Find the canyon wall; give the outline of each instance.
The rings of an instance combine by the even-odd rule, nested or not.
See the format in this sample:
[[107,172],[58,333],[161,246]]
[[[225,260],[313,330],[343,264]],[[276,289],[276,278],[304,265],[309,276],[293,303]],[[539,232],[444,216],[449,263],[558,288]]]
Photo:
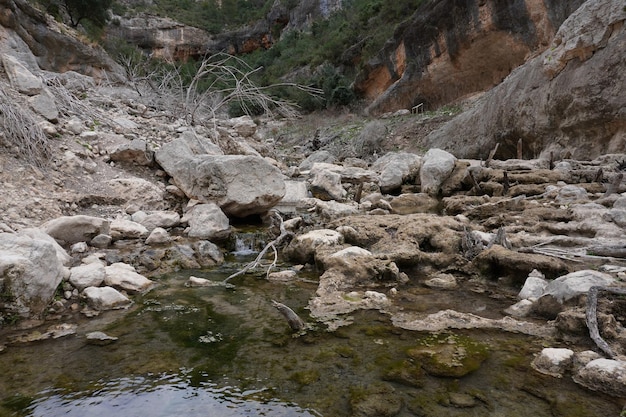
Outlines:
[[434,109],[468,95],[486,90],[500,83],[512,70],[525,62],[530,57],[545,50],[552,40],[561,23],[582,4],[584,0],[561,1],[553,0],[444,0],[434,1],[425,1],[412,17],[399,26],[380,54],[365,64],[355,83],[355,90],[372,102],[367,110],[372,114],[410,108],[421,103],[428,109]]

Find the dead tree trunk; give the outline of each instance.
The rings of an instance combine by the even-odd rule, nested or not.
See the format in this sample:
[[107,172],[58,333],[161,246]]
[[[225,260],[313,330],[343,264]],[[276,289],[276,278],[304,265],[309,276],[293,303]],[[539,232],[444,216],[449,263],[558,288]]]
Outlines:
[[587,298],[586,317],[586,322],[591,338],[598,347],[603,352],[610,358],[614,358],[615,354],[609,345],[601,336],[598,329],[597,312],[597,305],[598,293],[601,291],[609,292],[615,294],[626,294],[626,288],[607,287],[599,286],[594,286],[589,289]]

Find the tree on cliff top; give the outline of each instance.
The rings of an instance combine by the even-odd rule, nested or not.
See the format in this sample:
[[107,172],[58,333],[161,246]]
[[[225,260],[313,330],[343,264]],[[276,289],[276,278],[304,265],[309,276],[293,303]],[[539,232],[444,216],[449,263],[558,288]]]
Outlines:
[[94,25],[98,27],[104,27],[110,19],[109,10],[114,0],[47,0],[43,2],[48,12],[56,16],[62,8],[67,13],[72,27],[76,27],[84,20],[88,20]]

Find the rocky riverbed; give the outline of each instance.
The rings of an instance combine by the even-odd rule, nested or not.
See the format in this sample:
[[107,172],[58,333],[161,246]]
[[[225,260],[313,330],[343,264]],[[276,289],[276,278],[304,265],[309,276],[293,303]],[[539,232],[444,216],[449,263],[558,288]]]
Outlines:
[[[42,71],[5,53],[1,81],[6,129],[0,137],[0,283],[1,295],[0,350],[9,351],[40,340],[76,337],[77,325],[85,320],[120,313],[160,285],[162,275],[181,270],[211,270],[227,263],[241,230],[252,225],[262,231],[266,257],[249,267],[270,284],[281,288],[301,281],[316,286],[300,314],[318,330],[338,334],[372,310],[384,314],[398,331],[432,333],[431,345],[409,346],[407,362],[421,364],[412,371],[401,367],[388,379],[408,385],[413,371],[460,379],[479,369],[487,356],[479,343],[440,334],[453,329],[523,335],[542,340],[532,364],[536,372],[555,378],[571,378],[574,383],[614,399],[612,407],[626,399],[626,378],[623,283],[626,278],[626,154],[622,152],[581,160],[553,150],[528,159],[520,141],[517,159],[497,160],[495,150],[480,161],[437,148],[421,149],[420,137],[411,138],[410,132],[421,132],[453,115],[397,113],[364,122],[344,115],[334,126],[304,130],[304,120],[272,121],[246,117],[214,120],[192,127],[180,117],[143,103],[140,95],[128,85],[104,82],[71,71],[61,74]],[[359,415],[379,415],[366,398],[385,398],[390,387],[383,384],[378,391],[356,396],[352,408]],[[116,343],[105,334],[92,334],[89,342]],[[401,415],[401,401],[390,405],[388,415]],[[399,144],[409,139],[413,145],[391,150],[389,143]],[[400,140],[390,128],[401,125],[404,137]],[[238,285],[238,276],[217,285]],[[599,291],[597,301],[588,295],[592,288]],[[190,280],[189,286],[209,284],[201,280]],[[7,128],[18,126],[25,135]],[[594,335],[593,316],[599,325]],[[459,405],[468,397],[456,397]]]

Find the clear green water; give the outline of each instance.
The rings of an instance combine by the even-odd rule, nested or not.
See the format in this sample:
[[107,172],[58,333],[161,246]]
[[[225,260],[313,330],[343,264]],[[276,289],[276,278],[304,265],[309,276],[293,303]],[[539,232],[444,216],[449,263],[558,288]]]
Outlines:
[[[329,416],[336,417],[362,415],[388,415],[390,409],[399,416],[619,416],[622,406],[619,400],[585,390],[572,383],[569,378],[557,379],[538,374],[529,367],[534,353],[542,349],[542,341],[527,336],[484,331],[452,332],[437,337],[393,328],[385,315],[371,311],[354,313],[354,324],[332,333],[316,328],[299,337],[293,337],[287,323],[271,305],[271,299],[286,303],[304,318],[308,317],[304,307],[316,288],[315,283],[274,284],[250,275],[234,278],[235,289],[221,287],[189,288],[184,285],[189,274],[219,281],[233,271],[225,269],[212,271],[189,271],[162,277],[158,288],[138,299],[131,311],[109,312],[81,323],[77,336],[21,346],[11,346],[0,357],[0,416]],[[419,360],[409,354],[415,348],[449,336],[481,344],[489,352],[488,357],[477,370],[463,377],[433,377],[424,372]],[[424,311],[441,308],[444,298],[454,308],[469,301],[463,294],[430,292],[421,288],[412,292],[420,297],[415,308]],[[120,340],[107,346],[86,345],[84,333],[100,329]],[[374,412],[368,402],[390,405]],[[406,307],[417,302],[413,297]]]

